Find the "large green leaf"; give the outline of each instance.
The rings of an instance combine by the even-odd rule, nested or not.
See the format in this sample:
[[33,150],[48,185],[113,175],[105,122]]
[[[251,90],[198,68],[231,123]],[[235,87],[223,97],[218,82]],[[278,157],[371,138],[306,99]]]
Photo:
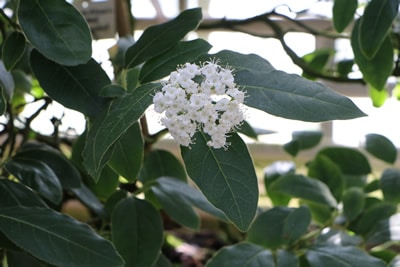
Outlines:
[[354,175],[365,175],[371,173],[371,167],[367,158],[362,153],[355,149],[344,147],[328,147],[319,151],[318,156],[322,155],[328,157],[332,161],[339,166],[343,174]]
[[124,266],[122,260],[113,247],[111,243],[102,238],[86,225],[79,222],[67,216],[46,208],[30,207],[14,207],[0,209],[0,230],[4,234],[13,242],[27,252],[40,259],[56,266],[81,267],[88,266],[86,267],[98,266],[111,267]]
[[7,179],[0,179],[0,208],[3,208],[15,206],[19,206],[42,207],[47,207],[47,206],[36,193],[29,189],[25,186],[20,183],[13,182]]
[[308,165],[308,176],[319,180],[327,185],[335,198],[338,202],[341,199],[344,187],[344,179],[340,169],[338,165],[334,163],[331,159],[323,155],[317,155],[314,160],[310,161]]
[[288,174],[277,179],[271,186],[271,190],[278,191],[294,197],[300,198],[306,200],[312,201],[320,204],[324,204],[334,208],[337,206],[337,202],[330,191],[327,185],[318,180],[307,177],[303,175],[297,174]]
[[49,166],[56,175],[60,182],[63,188],[69,189],[73,188],[77,188],[81,186],[81,176],[78,170],[72,162],[68,159],[59,151],[49,146],[42,144],[38,144],[30,143],[23,146],[18,153],[19,157],[31,158],[44,163]]
[[61,201],[62,197],[62,188],[61,184],[53,170],[45,163],[22,155],[14,157],[6,163],[5,168],[12,174],[16,177],[24,184],[36,191],[41,195],[55,204],[57,204]]
[[112,82],[100,65],[95,60],[91,59],[87,63],[71,67],[60,65],[44,57],[34,49],[31,54],[30,62],[34,73],[43,88],[50,97],[67,107],[81,112],[88,116],[95,117],[107,107],[108,99],[100,96],[101,89]]
[[237,244],[225,247],[218,252],[214,257],[210,259],[206,266],[207,267],[275,267],[274,258],[271,251],[267,250],[262,247],[249,243],[244,243]]
[[363,15],[361,19],[359,31],[359,43],[362,53],[368,58],[373,58],[379,50],[385,39],[389,38],[387,35],[392,26],[393,21],[398,13],[399,0],[371,0],[366,7]]
[[396,160],[397,154],[397,150],[394,144],[386,137],[382,135],[378,134],[367,134],[364,146],[367,151],[374,156],[388,163],[389,163],[393,164]]
[[31,267],[46,267],[45,265],[41,263],[36,259],[32,256],[27,253],[18,251],[14,251],[10,250],[6,252],[7,266],[8,267],[28,266]]
[[92,54],[92,49],[91,34],[88,25],[80,13],[70,4],[63,0],[36,0],[34,1],[20,1],[18,11],[18,20],[26,36],[32,45],[42,54],[48,58],[62,65],[76,65],[86,63],[90,58]]
[[200,39],[184,42],[180,42],[175,46],[169,50],[159,56],[152,59],[146,62],[141,69],[139,78],[142,83],[146,83],[160,79],[168,75],[177,68],[178,65],[193,61],[202,54],[207,52],[211,47],[209,43],[204,40]]
[[126,68],[131,68],[152,58],[161,54],[171,48],[176,44],[190,31],[196,29],[202,17],[201,11],[200,7],[183,11],[178,17],[165,23],[149,27],[143,33],[137,42],[128,49],[125,54],[125,62],[124,64]]
[[357,187],[351,187],[344,192],[342,200],[343,204],[343,212],[348,222],[351,222],[361,214],[364,208],[365,204],[365,196],[364,192],[361,188]]
[[88,187],[83,184],[82,184],[80,188],[74,188],[71,190],[80,201],[86,205],[89,209],[93,211],[97,214],[99,215],[103,215],[104,214],[103,205],[100,201]]
[[390,38],[387,36],[383,41],[378,50],[373,57],[369,58],[362,52],[359,41],[359,32],[360,24],[359,19],[354,25],[351,37],[351,45],[353,50],[355,61],[363,75],[363,79],[373,87],[378,90],[383,90],[385,87],[387,79],[392,73],[394,53]]
[[335,28],[336,31],[340,33],[341,32],[347,27],[354,18],[355,12],[358,6],[358,0],[335,0],[333,6],[333,24]]
[[114,147],[112,156],[110,160],[109,164],[113,170],[131,182],[135,181],[139,172],[140,168],[142,164],[144,151],[144,143],[141,130],[139,123],[134,123],[122,136],[117,142]]
[[125,261],[127,267],[139,267],[151,266],[157,259],[163,240],[163,229],[160,215],[154,207],[146,201],[135,198],[127,198],[120,201],[115,207],[112,216],[112,239],[117,249]]
[[388,201],[395,203],[400,203],[400,170],[396,169],[389,168],[384,170],[381,177],[379,181],[382,192],[385,200]]
[[246,241],[272,249],[276,249],[282,246],[291,244],[297,240],[306,232],[311,221],[311,214],[308,208],[304,206],[295,209],[284,207],[275,207],[259,215],[253,223],[247,234]]
[[87,186],[95,195],[99,200],[103,201],[107,199],[117,190],[119,183],[119,175],[112,169],[107,165],[103,169],[98,181],[94,182],[91,178],[87,179]]
[[365,114],[357,108],[351,100],[338,94],[322,84],[305,79],[297,75],[285,73],[274,69],[268,61],[256,55],[247,55],[225,50],[207,57],[214,58],[222,65],[228,65],[235,69],[235,82],[247,91],[247,96],[245,100],[245,104],[251,107],[256,108],[276,116],[291,119],[316,122],[321,121],[337,119],[350,119],[358,117],[365,116]]
[[256,213],[258,198],[258,189],[257,178],[252,160],[245,143],[242,140],[237,134],[233,134],[227,140],[231,145],[227,150],[221,149],[214,149],[207,146],[207,138],[204,133],[198,132],[194,137],[196,141],[191,148],[185,147],[181,147],[181,153],[189,175],[212,204],[223,211],[230,220],[242,231],[246,231],[253,219]]
[[25,37],[21,32],[15,31],[8,36],[3,45],[2,50],[2,55],[4,63],[5,66],[7,70],[10,70],[14,68],[17,64],[19,60],[23,57],[26,47],[25,41]]
[[97,181],[102,170],[107,163],[109,159],[111,149],[113,146],[134,123],[135,124],[152,102],[152,96],[156,90],[160,88],[160,84],[146,84],[137,88],[130,93],[123,96],[112,101],[110,107],[105,114],[95,120],[87,135],[87,141],[83,153],[84,160],[83,164],[90,175]]
[[306,257],[310,267],[322,267],[320,266],[329,267],[347,266],[356,267],[383,267],[387,265],[384,262],[378,259],[371,256],[360,249],[352,246],[346,246],[324,245],[315,245],[315,246],[306,251]]
[[144,163],[140,172],[138,179],[143,183],[148,183],[160,177],[164,176],[173,177],[181,180],[186,182],[187,175],[181,161],[175,157],[172,153],[166,150],[154,149],[148,153],[145,158]]
[[373,229],[367,237],[367,240],[366,240],[368,247],[379,245],[390,241],[396,241],[396,242],[400,241],[400,214],[395,214],[387,219],[383,220],[380,221]]

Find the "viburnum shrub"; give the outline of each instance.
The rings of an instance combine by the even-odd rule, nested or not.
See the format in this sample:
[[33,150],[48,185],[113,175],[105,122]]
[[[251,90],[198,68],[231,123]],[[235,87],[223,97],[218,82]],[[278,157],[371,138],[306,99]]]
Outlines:
[[[257,137],[256,133],[246,121],[246,106],[280,117],[311,122],[361,117],[365,115],[350,99],[335,92],[323,84],[277,70],[265,59],[257,55],[224,50],[210,55],[211,44],[201,39],[185,40],[186,34],[196,30],[202,19],[201,8],[188,9],[167,22],[147,28],[137,40],[122,36],[117,42],[117,52],[110,55],[115,75],[112,81],[99,63],[92,58],[92,37],[86,20],[69,2],[62,0],[10,1],[0,13],[1,58],[0,63],[1,164],[0,189],[0,255],[4,266],[97,266],[172,266],[164,252],[169,244],[166,220],[197,231],[201,222],[198,210],[209,214],[223,225],[231,225],[243,233],[241,243],[220,249],[206,265],[215,266],[280,266],[383,266],[395,257],[386,246],[391,242],[398,242],[396,209],[399,174],[395,169],[385,172],[380,184],[363,184],[362,176],[372,173],[363,155],[350,149],[328,149],[319,153],[309,166],[309,176],[287,172],[267,172],[265,183],[273,208],[265,211],[258,208],[259,182],[251,154],[242,136]],[[63,118],[55,115],[40,117],[44,111],[49,111],[56,102],[83,115],[86,125],[83,133],[70,135],[71,131],[62,132]],[[316,144],[315,134],[306,133],[306,143],[303,135],[298,135],[284,148],[293,155]],[[147,111],[153,104],[156,111],[161,113],[158,119],[165,128],[153,134],[147,130]],[[181,154],[156,147],[166,132],[171,133]],[[393,148],[386,139],[371,136],[368,149],[381,156],[380,147]],[[52,126],[52,133],[45,135],[32,125],[39,117]],[[385,200],[366,196],[380,186]],[[287,207],[289,198],[301,199],[299,207]],[[359,183],[355,189],[347,182],[356,177]],[[69,209],[76,204],[79,210]],[[23,109],[34,111],[24,114]]]

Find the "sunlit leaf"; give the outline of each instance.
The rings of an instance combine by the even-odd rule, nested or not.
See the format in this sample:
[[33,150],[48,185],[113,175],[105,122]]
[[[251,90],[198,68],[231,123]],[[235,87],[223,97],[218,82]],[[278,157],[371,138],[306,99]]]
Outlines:
[[374,107],[380,107],[384,105],[389,96],[389,94],[385,89],[381,90],[383,89],[378,90],[370,85],[368,87],[368,93]]

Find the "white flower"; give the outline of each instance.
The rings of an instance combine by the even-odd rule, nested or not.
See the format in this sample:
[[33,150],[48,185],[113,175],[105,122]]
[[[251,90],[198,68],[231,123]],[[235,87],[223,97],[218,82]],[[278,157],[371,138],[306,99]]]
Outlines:
[[156,112],[164,114],[160,121],[167,128],[176,142],[183,146],[189,146],[194,142],[193,137],[196,131],[201,131],[209,136],[210,140],[206,144],[216,149],[222,148],[227,149],[228,145],[227,138],[230,133],[238,129],[244,119],[243,108],[243,104],[245,97],[245,93],[238,88],[234,82],[234,77],[232,73],[232,69],[222,67],[215,61],[210,61],[199,65],[187,63],[178,67],[176,71],[171,72],[168,80],[163,86],[161,91],[156,93],[153,98],[154,108]]

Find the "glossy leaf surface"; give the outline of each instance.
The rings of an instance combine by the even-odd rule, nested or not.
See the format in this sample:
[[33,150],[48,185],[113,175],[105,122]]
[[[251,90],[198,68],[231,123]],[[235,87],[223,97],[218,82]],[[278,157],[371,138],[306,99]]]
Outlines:
[[0,179],[0,208],[3,208],[15,206],[43,207],[48,206],[40,198],[37,194],[32,191],[22,184],[18,183],[5,179]]
[[16,32],[11,33],[5,41],[2,48],[2,52],[4,64],[7,70],[11,70],[12,69],[16,66],[18,62],[23,56],[26,48],[25,39],[24,35],[18,31],[14,31]]

